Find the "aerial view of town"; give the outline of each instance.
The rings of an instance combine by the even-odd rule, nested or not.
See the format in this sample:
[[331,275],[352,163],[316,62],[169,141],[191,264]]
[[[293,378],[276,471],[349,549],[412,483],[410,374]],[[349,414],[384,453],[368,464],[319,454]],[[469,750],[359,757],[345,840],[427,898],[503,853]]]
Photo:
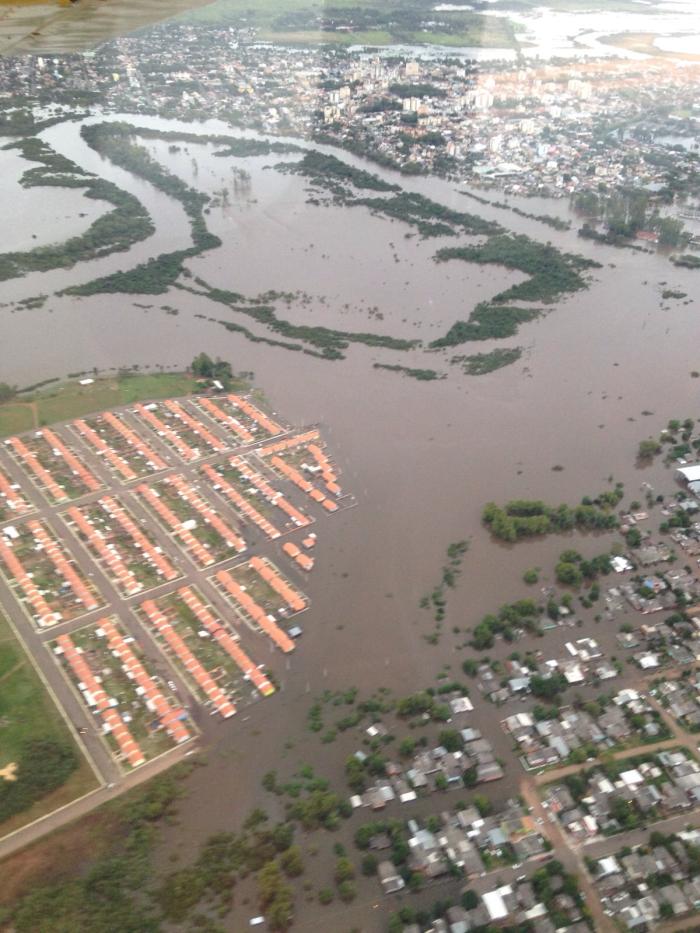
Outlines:
[[613,933],[700,930],[700,8],[695,0],[472,0],[468,3],[280,0],[49,0],[0,4],[0,540],[0,930],[9,933],[285,933]]

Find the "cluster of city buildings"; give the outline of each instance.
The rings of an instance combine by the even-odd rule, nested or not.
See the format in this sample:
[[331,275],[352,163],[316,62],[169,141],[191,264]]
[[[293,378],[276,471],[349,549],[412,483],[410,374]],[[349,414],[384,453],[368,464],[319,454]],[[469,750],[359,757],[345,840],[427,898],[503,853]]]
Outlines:
[[[509,800],[502,811],[492,815],[483,815],[474,805],[453,813],[445,812],[433,820],[431,827],[422,826],[414,819],[407,821],[407,840],[410,851],[406,867],[412,873],[416,873],[428,880],[438,879],[457,869],[468,879],[481,877],[504,866],[520,866],[529,859],[544,858],[549,846],[537,829],[534,819],[529,816],[517,800]],[[402,890],[405,885],[404,877],[387,857],[377,864],[377,872],[384,893],[389,894]],[[379,854],[391,847],[391,839],[387,833],[379,833],[370,839],[369,848]]]
[[566,762],[573,757],[578,760],[597,756],[602,752],[627,745],[661,740],[669,734],[657,712],[637,690],[626,688],[609,697],[601,697],[596,703],[588,703],[582,708],[566,707],[557,710],[557,717],[552,717],[549,710],[541,708],[528,712],[513,713],[502,721],[503,730],[512,737],[525,770],[536,770]]
[[[374,810],[382,810],[389,803],[397,799],[400,803],[407,803],[438,790],[463,788],[466,782],[469,786],[500,780],[504,775],[503,767],[497,759],[491,742],[484,738],[479,730],[468,727],[460,731],[462,748],[452,751],[440,745],[419,752],[406,765],[390,760],[385,765],[386,778],[378,780],[363,793],[352,796],[350,800],[353,807],[368,807]],[[386,729],[380,723],[370,727],[372,735],[386,735]],[[357,751],[354,756],[361,762],[368,758],[363,751]]]
[[[502,662],[505,675],[497,672],[489,664],[482,664],[477,671],[477,685],[482,694],[492,702],[500,705],[515,697],[525,698],[531,692],[531,683],[533,676],[546,679],[555,676],[561,676],[567,685],[574,686],[605,681],[615,678],[619,673],[617,666],[605,657],[603,651],[595,639],[587,636],[565,643],[566,655],[545,659],[543,651],[528,657],[526,662],[512,658]],[[572,618],[571,625],[576,624]]]
[[629,759],[608,767],[595,767],[547,788],[545,804],[574,839],[587,841],[601,834],[610,835],[638,828],[667,816],[688,811],[700,805],[700,764],[684,750],[672,749],[636,759]]
[[700,844],[700,830],[688,829],[658,840],[650,838],[648,844],[620,850],[616,854],[597,860],[593,867],[595,886],[606,912],[627,930],[650,930],[661,922],[683,917],[700,908],[700,879],[698,875],[697,851]]
[[[583,190],[626,187],[659,191],[670,168],[678,179],[693,171],[692,139],[697,133],[697,67],[686,63],[648,62],[643,83],[636,62],[606,60],[564,64],[509,62],[474,63],[448,54],[423,58],[396,54],[389,57],[361,48],[289,46],[261,42],[254,30],[168,24],[140,36],[117,39],[84,56],[8,59],[0,63],[0,99],[9,109],[37,96],[87,102],[98,95],[101,106],[118,111],[140,111],[191,117],[218,117],[269,133],[323,139],[411,172],[435,172],[466,180],[495,182],[515,192],[566,195]],[[685,138],[689,144],[671,147],[666,138]]]

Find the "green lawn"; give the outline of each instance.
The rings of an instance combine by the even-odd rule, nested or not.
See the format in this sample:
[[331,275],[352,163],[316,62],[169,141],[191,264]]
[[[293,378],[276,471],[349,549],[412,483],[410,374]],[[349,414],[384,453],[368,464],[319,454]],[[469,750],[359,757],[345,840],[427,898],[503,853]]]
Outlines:
[[0,616],[0,769],[19,758],[23,741],[37,739],[49,739],[74,746],[80,759],[80,765],[62,786],[22,812],[0,824],[0,837],[95,788],[97,784],[93,771],[75,745],[72,735],[52,699],[48,694],[24,650],[17,640],[4,617]]
[[0,405],[0,436],[6,436],[30,430],[34,425],[34,418],[31,406],[25,403],[10,402]]
[[394,41],[390,33],[377,30],[373,31],[352,33],[330,32],[315,30],[304,30],[284,32],[276,32],[263,29],[259,34],[262,40],[283,45],[330,45],[346,46],[355,45],[382,46],[391,45]]
[[[326,5],[314,0],[238,0],[216,0],[211,4],[184,14],[179,18],[189,23],[219,25],[245,23],[257,26],[264,40],[291,45],[319,44],[344,46],[358,44],[376,46],[399,44],[430,44],[452,46],[471,46],[512,47],[516,45],[512,23],[507,19],[460,11],[439,14],[450,27],[443,30],[427,31],[434,20],[429,8],[415,0],[336,0]],[[319,31],[314,21],[320,14],[347,10],[348,24],[354,24],[357,31],[348,32]],[[364,11],[364,27],[358,25],[356,14],[358,10]],[[280,22],[286,19],[288,23],[280,28]],[[300,21],[296,27],[293,19]]]
[[29,430],[37,425],[45,425],[66,420],[141,400],[189,395],[195,387],[195,380],[187,373],[165,373],[161,374],[139,374],[96,379],[92,385],[80,386],[77,380],[62,384],[55,384],[43,391],[27,396],[27,401],[20,402],[14,401],[0,405],[0,437]]

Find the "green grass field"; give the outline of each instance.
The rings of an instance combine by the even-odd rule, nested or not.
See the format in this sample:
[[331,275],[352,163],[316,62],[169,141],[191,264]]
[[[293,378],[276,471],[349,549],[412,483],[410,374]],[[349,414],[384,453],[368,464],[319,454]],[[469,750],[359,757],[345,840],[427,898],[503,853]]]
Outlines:
[[141,400],[188,395],[195,388],[195,380],[187,373],[166,373],[162,374],[135,374],[96,379],[90,386],[80,386],[77,380],[61,384],[56,384],[45,390],[28,396],[26,401],[13,401],[0,405],[0,437],[29,430],[33,428],[81,416]]
[[[428,24],[435,21],[429,9],[414,0],[385,0],[381,4],[374,0],[334,0],[326,5],[313,0],[259,0],[253,4],[248,0],[216,0],[212,4],[183,14],[179,20],[197,24],[221,25],[245,23],[259,27],[263,39],[281,44],[296,45],[356,45],[384,46],[395,44],[429,44],[451,46],[515,47],[516,43],[512,25],[508,19],[460,11],[439,14],[451,25],[449,29],[429,31]],[[316,24],[279,27],[280,18],[305,15],[310,19],[327,14],[337,16],[339,11],[346,11],[350,20],[355,22],[355,30],[351,32],[321,31]],[[357,27],[356,11],[361,11],[377,22],[369,27]],[[383,26],[389,13],[392,25]]]
[[[15,637],[5,618],[0,615],[0,769],[18,759],[22,743],[28,740],[43,738],[74,745],[73,737],[52,699],[48,694],[22,646]],[[78,752],[81,764],[63,785],[29,808],[0,824],[0,837],[86,793],[97,786],[95,775],[85,758]]]

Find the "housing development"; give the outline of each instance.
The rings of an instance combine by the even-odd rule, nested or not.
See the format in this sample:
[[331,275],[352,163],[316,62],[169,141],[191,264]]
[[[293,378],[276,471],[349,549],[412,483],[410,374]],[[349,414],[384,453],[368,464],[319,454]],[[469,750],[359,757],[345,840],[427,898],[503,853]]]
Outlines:
[[262,662],[270,647],[291,654],[302,631],[298,618],[308,606],[303,580],[313,567],[317,534],[310,526],[355,501],[344,491],[318,429],[297,432],[268,416],[252,399],[231,394],[141,403],[7,438],[0,451],[2,522],[0,532],[1,605],[30,645],[34,659],[80,736],[104,785],[120,781],[122,775],[162,755],[178,754],[199,735],[197,706],[226,720],[257,698],[273,695],[277,686]]

